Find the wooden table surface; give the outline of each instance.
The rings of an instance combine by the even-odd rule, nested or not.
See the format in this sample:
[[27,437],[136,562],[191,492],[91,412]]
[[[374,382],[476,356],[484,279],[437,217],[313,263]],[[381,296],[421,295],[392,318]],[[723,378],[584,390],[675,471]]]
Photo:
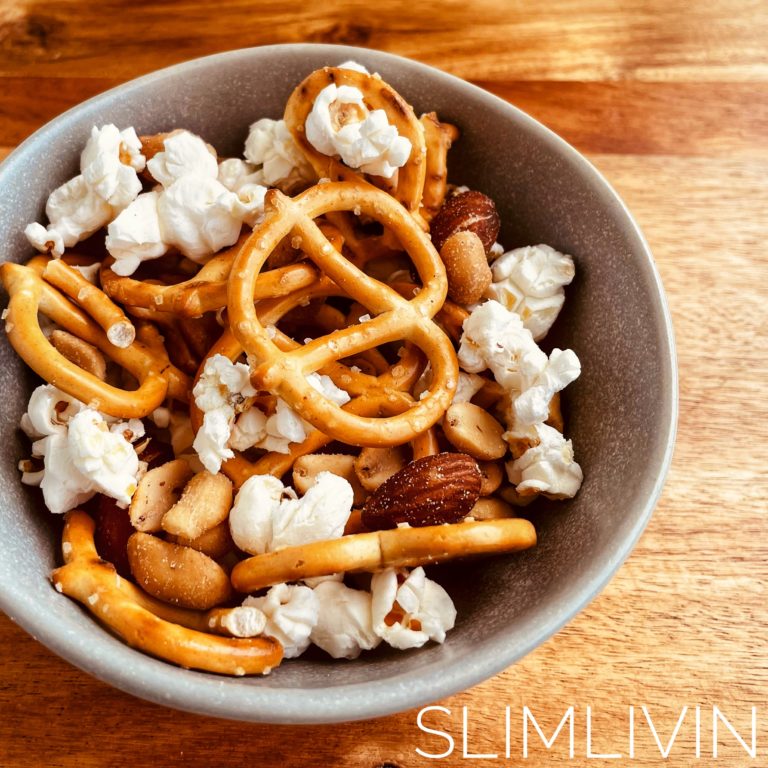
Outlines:
[[[417,728],[417,710],[375,721],[324,727],[280,727],[233,723],[176,712],[132,698],[78,671],[36,643],[3,616],[0,621],[0,767],[26,766],[338,766],[587,765],[586,708],[592,707],[592,753],[623,753],[612,765],[650,766],[664,763],[640,707],[646,706],[663,744],[667,742],[684,707],[688,707],[667,765],[768,766],[768,627],[766,513],[768,494],[767,322],[768,318],[768,4],[763,0],[491,0],[431,3],[346,0],[334,3],[229,0],[137,3],[66,0],[0,0],[0,145],[3,155],[48,119],[95,93],[151,70],[197,56],[257,44],[309,41],[357,44],[407,55],[473,81],[519,106],[563,136],[597,165],[622,195],[650,241],[669,299],[677,337],[681,391],[680,422],[674,461],[661,502],[637,548],[602,594],[563,630],[502,675],[439,703],[451,713],[434,713],[424,722],[453,735],[456,749],[440,761],[416,753],[441,754],[448,741]],[[569,707],[574,707],[574,758],[569,760],[565,733],[548,754],[532,727],[529,758],[522,758],[521,717],[527,705],[549,737]],[[757,707],[757,754],[753,759],[720,721],[718,760],[712,758],[713,705],[719,708],[750,747],[751,707]],[[498,753],[498,758],[463,757],[462,706],[467,708],[467,753]],[[505,707],[511,707],[511,760],[504,758]],[[629,706],[635,706],[635,757],[628,757]],[[701,760],[695,761],[695,707],[700,706]]]

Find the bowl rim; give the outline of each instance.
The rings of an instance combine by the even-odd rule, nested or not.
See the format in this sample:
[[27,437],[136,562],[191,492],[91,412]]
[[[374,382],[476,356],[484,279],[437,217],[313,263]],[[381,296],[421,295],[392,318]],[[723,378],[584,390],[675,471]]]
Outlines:
[[[439,674],[422,674],[417,689],[413,675],[396,675],[377,680],[334,687],[330,698],[323,688],[267,688],[234,684],[231,679],[200,677],[187,686],[172,678],[179,668],[136,651],[144,658],[161,665],[144,679],[121,667],[116,661],[94,663],[87,645],[49,622],[20,594],[0,589],[0,609],[48,649],[87,673],[123,691],[158,704],[200,714],[261,723],[307,724],[335,723],[380,717],[422,706],[467,689],[499,673],[539,646],[578,614],[600,593],[635,547],[659,500],[671,462],[678,420],[678,376],[672,320],[661,279],[648,244],[632,213],[600,171],[586,158],[557,134],[512,104],[460,78],[420,62],[388,52],[352,46],[310,43],[290,43],[242,48],[191,59],[127,81],[75,105],[34,132],[0,162],[0,178],[25,153],[46,141],[47,136],[85,107],[97,106],[115,96],[163,79],[242,58],[307,50],[343,60],[373,54],[378,60],[406,65],[452,87],[461,87],[493,109],[502,109],[575,165],[614,202],[635,237],[653,288],[654,313],[659,324],[663,374],[668,375],[664,448],[657,465],[650,468],[656,477],[651,490],[633,525],[608,561],[585,571],[568,594],[573,599],[559,601],[560,607],[532,626],[527,641],[512,648],[501,637],[489,640],[469,665],[459,658],[439,664]],[[220,694],[220,679],[229,682],[225,697]]]

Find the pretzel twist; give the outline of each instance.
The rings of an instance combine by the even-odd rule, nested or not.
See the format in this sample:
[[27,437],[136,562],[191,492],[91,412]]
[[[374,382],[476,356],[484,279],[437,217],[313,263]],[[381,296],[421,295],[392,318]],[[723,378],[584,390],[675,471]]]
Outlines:
[[[319,178],[328,178],[334,181],[362,179],[360,172],[347,167],[336,158],[322,154],[311,145],[305,136],[305,124],[317,96],[329,84],[352,86],[361,91],[366,105],[371,109],[382,109],[386,112],[389,123],[396,127],[399,135],[408,138],[412,146],[411,153],[405,165],[398,170],[396,185],[387,191],[424,225],[419,213],[424,186],[426,167],[425,159],[426,151],[423,128],[412,108],[394,89],[379,78],[358,71],[329,67],[325,67],[310,74],[292,93],[287,102],[284,117],[287,126],[304,155],[313,167]],[[370,176],[371,180],[386,184],[386,180]]]
[[[170,364],[161,344],[152,348],[139,340],[124,348],[114,346],[100,327],[86,314],[40,277],[33,268],[7,262],[0,265],[0,278],[10,297],[6,317],[6,330],[10,343],[26,363],[43,379],[99,411],[120,418],[140,418],[148,415],[169,396],[185,402],[189,399],[190,383],[186,375]],[[56,350],[43,333],[39,325],[38,311],[74,335],[91,344],[138,379],[139,387],[135,390],[124,390],[106,383],[68,360]]]
[[[402,207],[386,194],[360,181],[316,185],[292,200],[276,190],[269,190],[265,204],[265,218],[243,247],[234,264],[228,294],[230,325],[249,358],[254,387],[279,395],[306,420],[336,439],[355,445],[385,446],[406,443],[438,421],[451,401],[457,383],[458,365],[451,341],[432,320],[446,299],[447,283],[444,267],[428,239]],[[323,336],[287,353],[280,350],[259,322],[252,298],[259,271],[275,245],[291,231],[302,238],[304,251],[339,288],[378,316],[369,321]],[[318,394],[306,380],[305,375],[335,361],[400,338],[412,342],[425,352],[433,368],[433,382],[423,399],[403,414],[379,419],[359,416],[345,411]],[[365,274],[335,251],[312,219],[329,211],[356,209],[381,222],[395,233],[416,266],[424,287],[410,303],[389,287]]]
[[131,646],[185,668],[193,668],[221,674],[238,675],[267,674],[281,662],[283,653],[281,645],[270,637],[261,637],[244,639],[224,637],[201,631],[211,623],[208,614],[166,606],[144,594],[136,587],[118,575],[113,566],[99,558],[94,541],[94,520],[82,511],[73,511],[66,515],[62,543],[66,563],[52,572],[51,579],[57,590],[78,601]]

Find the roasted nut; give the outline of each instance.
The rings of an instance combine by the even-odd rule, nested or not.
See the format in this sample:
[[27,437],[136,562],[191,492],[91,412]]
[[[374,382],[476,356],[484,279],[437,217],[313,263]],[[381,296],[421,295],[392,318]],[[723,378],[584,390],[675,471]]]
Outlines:
[[501,484],[504,474],[503,468],[500,463],[489,461],[482,461],[478,463],[482,476],[480,493],[481,497],[489,496],[497,490]]
[[473,232],[468,230],[454,233],[445,242],[440,251],[440,256],[445,266],[448,280],[448,295],[454,301],[463,305],[473,304],[479,301],[492,282],[492,273],[487,261],[484,248],[480,238]]
[[137,532],[130,537],[127,548],[131,572],[141,587],[148,593],[165,602],[196,610],[207,610],[228,600],[232,591],[228,575],[216,562],[203,553],[190,548],[167,542],[148,534]]
[[372,493],[387,479],[405,467],[407,462],[404,450],[398,446],[382,448],[375,448],[369,447],[363,448],[354,463],[354,470],[363,488]]
[[402,522],[414,526],[425,526],[457,522],[467,514],[479,497],[481,477],[476,461],[469,456],[457,453],[441,453],[416,460],[386,480],[368,500],[362,511],[362,522],[370,530],[393,528]]
[[233,500],[232,483],[224,474],[212,474],[204,471],[195,475],[186,485],[178,502],[166,512],[162,519],[161,525],[164,530],[171,534],[189,539],[196,539],[227,519]]
[[498,459],[504,456],[507,450],[507,445],[502,437],[504,429],[494,417],[478,406],[468,402],[459,402],[450,406],[446,412],[443,423],[443,430],[446,437],[458,450],[465,452],[477,459],[486,460]]
[[314,485],[316,476],[323,471],[327,471],[346,479],[352,487],[354,496],[352,501],[356,505],[362,504],[368,495],[358,480],[354,467],[355,457],[351,455],[341,454],[308,454],[298,458],[294,464],[293,473],[293,481],[295,489],[301,494],[305,493]]
[[194,474],[185,460],[176,459],[149,471],[141,478],[131,501],[129,512],[131,523],[135,529],[145,532],[155,532],[160,530],[162,518],[178,499],[178,493]]
[[197,550],[216,560],[223,557],[233,549],[234,545],[230,532],[228,522],[224,521],[197,537],[192,539],[182,536],[168,535],[168,540],[174,543]]
[[515,512],[511,505],[499,498],[493,497],[480,498],[471,509],[468,516],[476,520],[483,520],[507,518],[511,518],[516,516]]
[[509,485],[502,488],[498,492],[498,496],[513,506],[522,507],[526,506],[533,502],[537,497],[537,495],[526,495],[524,496],[518,493],[514,486]]
[[97,348],[74,335],[58,329],[51,332],[49,339],[51,343],[65,358],[103,381],[106,379],[106,362],[104,356]]
[[430,233],[435,248],[440,251],[448,238],[456,232],[469,230],[478,235],[487,253],[498,237],[500,225],[500,219],[493,200],[481,192],[470,190],[447,198],[431,223]]

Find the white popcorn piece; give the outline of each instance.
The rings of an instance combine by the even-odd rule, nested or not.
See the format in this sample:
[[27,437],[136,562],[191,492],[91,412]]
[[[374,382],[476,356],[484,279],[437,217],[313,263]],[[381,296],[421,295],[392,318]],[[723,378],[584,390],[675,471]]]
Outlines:
[[292,489],[283,487],[280,480],[269,475],[253,475],[243,484],[237,494],[229,519],[231,535],[238,548],[251,554],[261,554],[287,547],[325,540],[337,539],[341,536],[352,509],[353,491],[348,481],[329,472],[321,472],[301,499],[297,499]]
[[114,212],[112,207],[87,185],[82,175],[78,175],[55,190],[50,196],[46,205],[46,212],[49,222],[47,229],[36,222],[25,227],[25,234],[32,245],[42,252],[48,252],[55,257],[61,256],[65,250],[91,235],[105,225],[113,218]]
[[73,265],[73,268],[79,272],[91,284],[99,286],[99,280],[98,276],[101,266],[101,262],[97,262],[89,266],[85,266]]
[[393,177],[397,169],[405,165],[412,151],[411,140],[399,135],[396,126],[390,125],[385,111],[381,109],[370,111],[365,104],[361,90],[351,86],[338,86],[332,83],[324,88],[317,96],[305,125],[306,138],[317,151],[330,156],[338,155],[345,164],[352,168],[389,179]]
[[262,218],[264,211],[264,199],[268,188],[261,183],[262,173],[255,170],[253,166],[239,159],[233,158],[226,160],[219,164],[218,180],[226,188],[237,195],[239,203],[235,208],[244,223],[252,227]]
[[261,179],[259,183],[272,187],[276,186],[286,191],[298,185],[305,185],[315,179],[315,174],[301,152],[286,125],[284,120],[275,120],[264,118],[253,123],[250,127],[244,150],[245,159],[259,168]]
[[120,131],[112,123],[99,128],[93,127],[88,141],[81,155],[81,171],[85,182],[93,191],[113,208],[116,214],[136,198],[142,187],[136,171],[141,171],[145,166],[145,159],[141,151],[141,143],[132,127]]
[[340,69],[345,69],[355,71],[365,74],[370,74],[366,67],[353,60],[348,60],[336,66]]
[[496,380],[507,392],[512,402],[513,424],[508,425],[516,432],[547,419],[551,397],[577,378],[580,373],[580,362],[573,351],[555,349],[549,357],[537,346],[529,330],[524,327],[521,318],[494,300],[488,300],[475,309],[465,321],[458,356],[460,367],[473,374],[490,368]]
[[68,445],[73,465],[90,483],[92,488],[124,504],[128,505],[137,486],[136,476],[139,469],[139,459],[130,442],[126,440],[121,429],[110,430],[101,414],[91,409],[83,409],[70,420],[68,427]]
[[299,585],[278,584],[272,587],[264,597],[247,597],[243,602],[243,606],[258,608],[266,617],[266,624],[263,633],[278,640],[284,648],[284,658],[294,658],[300,656],[310,644],[310,634],[318,619],[319,608],[318,599],[310,588]]
[[209,147],[202,138],[186,130],[179,130],[173,132],[163,140],[163,151],[159,152],[147,162],[147,167],[153,178],[166,189],[179,179],[189,174],[201,178],[216,179],[218,174],[218,166],[216,154]]
[[194,440],[193,446],[205,468],[214,475],[220,470],[222,462],[234,456],[232,450],[227,447],[235,416],[235,407],[241,404],[245,398],[255,395],[256,391],[250,384],[248,365],[240,363],[233,363],[225,356],[219,354],[207,359],[203,372],[193,390],[196,405],[204,414],[203,423]]
[[115,260],[111,268],[117,275],[126,276],[133,274],[143,261],[155,259],[165,254],[169,247],[162,237],[158,210],[159,192],[151,191],[140,195],[117,216],[109,225],[105,244],[108,251]]
[[32,455],[43,459],[43,472],[22,474],[22,483],[41,486],[45,503],[50,511],[57,514],[66,512],[91,498],[98,491],[127,504],[136,486],[139,460],[126,434],[135,440],[143,434],[144,428],[141,420],[133,419],[128,422],[109,421],[101,414],[50,385],[41,385],[32,393],[26,414],[22,417],[21,427],[29,437],[36,440],[32,446]]
[[455,625],[456,611],[449,594],[437,583],[427,578],[422,567],[418,567],[409,573],[405,570],[390,568],[373,575],[371,583],[373,628],[377,635],[393,647],[400,649],[420,647],[430,640],[441,643],[445,640],[446,633]]
[[197,263],[204,263],[216,252],[235,243],[240,235],[242,218],[239,198],[216,180],[214,172],[214,178],[189,174],[180,177],[164,190],[157,202],[157,210],[162,238],[165,243],[175,246],[180,252]]
[[499,302],[508,309],[517,313],[537,341],[544,337],[556,319],[565,300],[564,287],[572,282],[575,274],[575,267],[572,257],[561,253],[545,244],[514,249],[501,255],[492,264],[493,281],[485,295]]
[[382,639],[374,632],[372,617],[372,593],[349,588],[339,581],[333,580],[322,582],[313,589],[319,604],[318,620],[310,634],[310,641],[325,651],[334,658],[355,659],[364,650],[376,648]]
[[558,499],[573,498],[583,482],[583,474],[580,466],[574,459],[572,442],[555,429],[545,424],[538,424],[535,428],[538,440],[538,444],[530,448],[519,458],[506,464],[507,477],[521,495],[541,494],[549,498]]
[[244,451],[261,443],[267,436],[267,417],[262,411],[255,407],[251,407],[237,417],[232,428],[228,443],[229,447],[238,451]]

